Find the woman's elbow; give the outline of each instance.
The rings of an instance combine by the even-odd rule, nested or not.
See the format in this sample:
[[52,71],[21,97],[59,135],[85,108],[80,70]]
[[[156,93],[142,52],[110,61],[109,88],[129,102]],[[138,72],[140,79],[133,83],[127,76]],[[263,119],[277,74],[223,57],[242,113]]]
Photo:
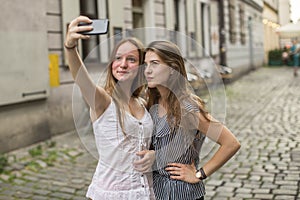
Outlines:
[[241,145],[239,141],[237,140],[235,140],[232,144],[231,146],[232,150],[234,153],[235,154],[241,147]]

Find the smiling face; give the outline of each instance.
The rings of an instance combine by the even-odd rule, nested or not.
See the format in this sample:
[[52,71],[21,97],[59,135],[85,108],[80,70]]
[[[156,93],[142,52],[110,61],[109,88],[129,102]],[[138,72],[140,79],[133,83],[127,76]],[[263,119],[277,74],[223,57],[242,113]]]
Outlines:
[[163,62],[162,61],[160,57],[153,51],[147,51],[145,55],[145,65],[146,65],[144,73],[148,84],[149,89],[150,88],[154,88],[161,85],[166,86],[170,76],[172,69]]
[[139,65],[139,52],[136,46],[130,43],[130,42],[126,42],[120,46],[117,51],[114,60],[112,64],[112,73],[115,78],[119,81],[133,81],[136,76],[138,71]]

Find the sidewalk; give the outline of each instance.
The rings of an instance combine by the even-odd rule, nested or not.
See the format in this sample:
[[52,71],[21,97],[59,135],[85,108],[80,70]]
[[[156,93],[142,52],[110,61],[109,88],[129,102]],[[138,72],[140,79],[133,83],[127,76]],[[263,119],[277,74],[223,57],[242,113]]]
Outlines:
[[[207,194],[205,200],[273,199],[278,200],[295,200],[300,199],[300,99],[300,77],[293,78],[293,69],[289,67],[279,67],[277,68],[261,68],[226,86],[227,102],[226,109],[227,113],[226,124],[239,139],[242,146],[238,153],[224,166],[205,181]],[[4,173],[0,174],[0,200],[21,199],[29,199],[40,200],[49,199],[53,200],[60,199],[85,199],[85,194],[97,164],[97,159],[87,151],[76,132],[70,132],[53,138],[47,141],[8,153],[9,165]],[[207,157],[211,156],[215,149],[213,149]]]

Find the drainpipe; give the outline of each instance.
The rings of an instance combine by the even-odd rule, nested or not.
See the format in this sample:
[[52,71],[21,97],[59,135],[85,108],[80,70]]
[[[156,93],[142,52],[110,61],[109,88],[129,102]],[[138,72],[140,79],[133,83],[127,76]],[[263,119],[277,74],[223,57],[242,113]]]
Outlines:
[[225,66],[227,66],[226,55],[226,42],[225,29],[224,10],[224,0],[220,0],[219,3],[219,8],[218,6],[219,12],[219,20],[220,26],[219,26],[220,44],[220,65]]

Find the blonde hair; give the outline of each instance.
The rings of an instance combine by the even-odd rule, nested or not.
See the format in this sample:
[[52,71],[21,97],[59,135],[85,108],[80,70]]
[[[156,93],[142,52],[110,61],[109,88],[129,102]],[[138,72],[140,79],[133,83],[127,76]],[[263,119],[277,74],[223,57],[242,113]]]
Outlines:
[[[119,47],[123,44],[127,42],[128,42],[136,46],[137,50],[139,54],[139,65],[142,65],[144,61],[144,47],[141,41],[140,42],[137,38],[131,37],[130,38],[126,38],[120,41],[114,48],[112,52],[106,69],[107,69],[107,73],[106,80],[104,88],[112,98],[115,103],[117,107],[118,117],[124,135],[126,135],[124,129],[124,118],[125,110],[123,106],[122,107],[121,97],[124,95],[122,91],[118,85],[118,80],[113,76],[112,69],[112,65],[115,59],[116,54]],[[131,88],[131,96],[136,98],[140,97],[141,93],[144,91],[145,87],[145,80],[142,67],[139,67],[138,72],[138,73],[134,79]]]

